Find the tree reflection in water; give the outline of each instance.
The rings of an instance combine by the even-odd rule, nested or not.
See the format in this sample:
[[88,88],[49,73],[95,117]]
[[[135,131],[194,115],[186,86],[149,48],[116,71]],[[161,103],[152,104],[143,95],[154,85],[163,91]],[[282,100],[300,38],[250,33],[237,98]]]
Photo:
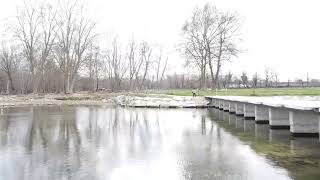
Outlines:
[[227,114],[217,111],[213,112],[199,109],[139,109],[115,107],[91,106],[54,106],[50,107],[7,108],[1,116],[0,127],[0,179],[39,179],[110,179],[114,180],[123,179],[213,179],[228,176],[235,179],[246,177],[264,179],[264,177],[276,179],[288,179],[287,173],[284,169],[276,168],[263,158],[254,153],[250,148],[220,126],[217,122],[236,126],[238,120],[234,118],[234,123],[229,123],[230,118]]

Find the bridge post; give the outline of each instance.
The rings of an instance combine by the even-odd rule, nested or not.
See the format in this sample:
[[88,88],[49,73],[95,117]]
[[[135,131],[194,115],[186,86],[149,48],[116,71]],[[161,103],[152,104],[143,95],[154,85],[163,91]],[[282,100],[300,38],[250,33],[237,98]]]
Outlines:
[[269,107],[269,120],[270,128],[273,129],[290,129],[289,118],[289,111],[285,109],[278,107]]
[[224,100],[223,110],[227,112],[229,111],[230,102],[228,100]]
[[267,106],[261,105],[255,105],[255,120],[257,124],[268,124],[269,122],[269,110]]
[[233,114],[236,112],[236,103],[232,101],[230,101],[229,106],[229,111],[232,115]]
[[248,103],[244,103],[244,115],[245,119],[250,119],[254,120],[255,118],[255,108],[254,104]]
[[219,99],[213,98],[214,102],[213,100],[213,107],[218,108],[219,108]]
[[310,136],[311,137],[318,137],[319,135],[319,124],[320,116],[314,112],[310,111],[296,110],[290,110],[289,114],[290,126],[290,131],[293,136],[298,137]]
[[238,116],[243,115],[244,115],[244,103],[238,102],[236,102],[236,115],[240,115]]
[[219,109],[222,110],[223,110],[224,102],[224,100],[220,99],[219,102]]

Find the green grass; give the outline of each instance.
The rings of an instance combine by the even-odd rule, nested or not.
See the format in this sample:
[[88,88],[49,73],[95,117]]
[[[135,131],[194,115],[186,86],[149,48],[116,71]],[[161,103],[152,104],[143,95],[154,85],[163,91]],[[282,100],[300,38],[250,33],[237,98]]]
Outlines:
[[[212,95],[227,96],[320,96],[320,88],[318,87],[314,87],[310,88],[265,88],[249,89],[245,88],[241,89],[228,89],[218,90],[217,92],[214,90],[200,90],[199,92],[199,96],[208,96]],[[190,89],[177,89],[173,90],[167,90],[161,93],[169,94],[167,95],[188,96],[192,96],[192,90]]]

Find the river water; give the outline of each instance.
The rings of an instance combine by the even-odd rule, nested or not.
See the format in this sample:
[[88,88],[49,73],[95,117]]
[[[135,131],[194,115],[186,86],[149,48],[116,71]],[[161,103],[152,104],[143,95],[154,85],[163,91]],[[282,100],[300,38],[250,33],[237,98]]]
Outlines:
[[300,179],[320,179],[320,144],[318,138],[292,138],[287,130],[270,130],[268,125],[258,125],[251,121],[214,109],[137,109],[106,106],[53,106],[51,107],[38,107],[6,108],[1,111],[0,120],[0,180],[42,180],[46,179],[121,180],[181,180],[232,179],[236,180],[245,179],[271,180]]

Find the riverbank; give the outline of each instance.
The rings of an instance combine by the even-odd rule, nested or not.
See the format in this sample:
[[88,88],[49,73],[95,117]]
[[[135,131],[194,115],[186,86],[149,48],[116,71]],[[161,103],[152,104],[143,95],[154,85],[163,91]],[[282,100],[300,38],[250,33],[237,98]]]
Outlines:
[[[149,91],[137,93],[138,92],[120,92],[116,93],[104,92],[79,92],[71,94],[38,94],[16,95],[0,95],[0,107],[21,106],[33,105],[34,106],[57,105],[119,105],[128,107],[161,108],[204,108],[208,107],[208,102],[204,99],[204,95],[209,94],[214,94],[213,91],[200,91],[199,96],[195,97],[190,96],[191,94],[191,90],[170,90],[164,91]],[[276,98],[292,100],[299,100],[318,101],[320,100],[320,96],[302,96],[302,94],[294,96],[293,94],[298,94],[296,93],[287,94],[286,96],[282,96],[278,95]],[[234,95],[238,94],[241,95],[247,95],[239,92],[245,91],[247,93],[251,90],[245,90],[239,89],[237,90],[233,89],[231,90],[225,90]],[[308,88],[304,92],[312,91]],[[260,95],[263,91],[260,88]],[[267,96],[271,95],[273,93],[269,93]],[[222,93],[218,94],[222,96]],[[295,92],[301,91],[299,90]]]
[[[320,96],[320,87],[306,87],[302,88],[294,87],[292,88],[255,88],[257,89],[252,88],[230,89],[221,89],[216,91],[214,90],[199,90],[198,96],[211,96],[215,95],[224,96]],[[173,89],[171,90],[164,90],[154,93],[159,93],[164,94],[180,96],[192,96],[192,90],[190,89]]]
[[176,96],[159,94],[139,93],[124,92],[118,93],[96,92],[97,93],[87,92],[78,92],[80,93],[68,94],[47,94],[41,95],[37,94],[19,95],[4,95],[0,96],[0,107],[26,106],[30,105],[35,106],[60,105],[118,105],[128,107],[133,107],[140,108],[138,107],[151,108],[207,108],[208,101],[203,97],[192,97]]
[[45,94],[43,95],[39,94],[17,95],[1,95],[0,98],[0,107],[21,106],[26,106],[31,105],[35,106],[58,105],[99,105],[114,104],[114,102],[112,98],[117,96],[117,94],[115,93],[106,93],[98,92],[100,93],[83,92],[79,92],[81,93],[67,94]]

